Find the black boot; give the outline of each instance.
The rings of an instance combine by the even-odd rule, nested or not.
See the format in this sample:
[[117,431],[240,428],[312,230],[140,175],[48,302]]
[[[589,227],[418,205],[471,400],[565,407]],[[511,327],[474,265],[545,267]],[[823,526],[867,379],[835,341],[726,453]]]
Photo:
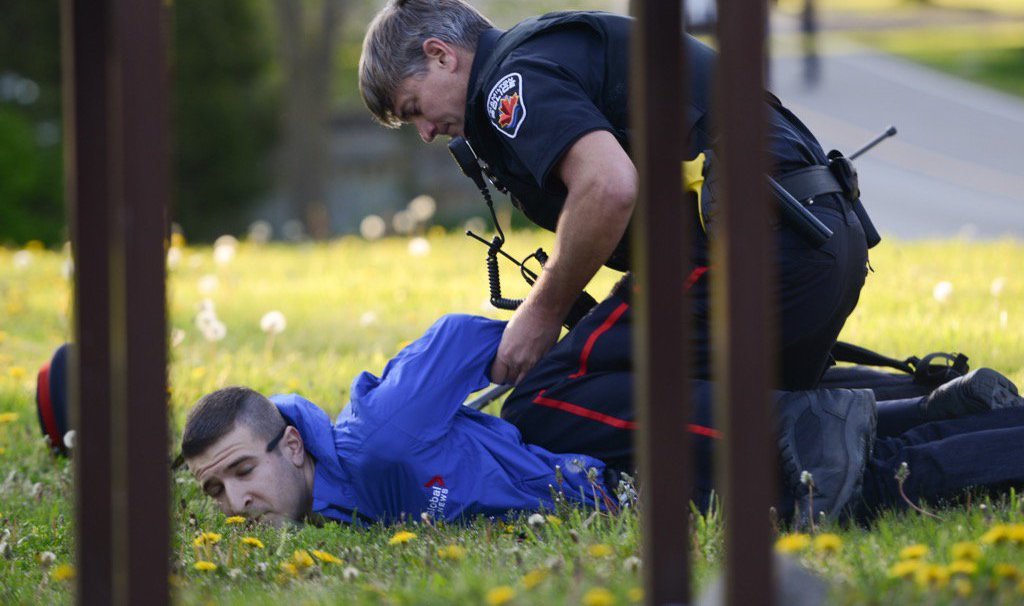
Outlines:
[[811,391],[791,392],[783,395],[778,404],[779,416],[778,443],[784,481],[792,497],[797,498],[801,525],[806,525],[811,516],[822,512],[830,519],[837,519],[846,508],[855,506],[859,500],[864,472],[875,437],[876,405],[873,393],[869,390],[835,389],[821,389]]
[[1018,389],[1011,380],[994,370],[987,368],[981,368],[943,384],[933,391],[922,403],[923,412],[929,420],[939,420],[955,418],[999,408],[1024,405],[1024,399],[1018,393]]

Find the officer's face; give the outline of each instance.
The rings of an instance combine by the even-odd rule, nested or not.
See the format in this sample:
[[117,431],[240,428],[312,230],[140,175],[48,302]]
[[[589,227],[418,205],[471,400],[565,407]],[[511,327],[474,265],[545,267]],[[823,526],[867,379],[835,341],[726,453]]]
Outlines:
[[430,143],[438,134],[451,137],[463,135],[464,121],[469,69],[472,63],[471,58],[457,52],[451,47],[439,41],[434,45],[431,38],[424,45],[427,62],[427,72],[403,80],[396,91],[394,113],[404,122],[413,124],[424,141]]
[[269,451],[266,440],[257,439],[246,424],[237,424],[234,428],[202,453],[186,462],[206,494],[215,499],[221,510],[228,515],[242,515],[275,525],[281,525],[289,521],[299,521],[304,517],[311,495],[311,488],[307,487],[302,468],[305,457],[301,437],[295,427],[288,427],[276,446]]

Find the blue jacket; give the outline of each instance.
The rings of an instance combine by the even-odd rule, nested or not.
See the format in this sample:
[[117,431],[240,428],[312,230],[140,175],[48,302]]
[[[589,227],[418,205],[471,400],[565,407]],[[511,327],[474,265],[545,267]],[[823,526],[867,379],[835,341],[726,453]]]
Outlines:
[[[569,501],[599,507],[603,462],[588,456],[555,453],[524,443],[518,430],[505,420],[462,406],[468,395],[489,385],[487,374],[506,323],[474,316],[450,315],[442,317],[419,339],[407,346],[386,365],[381,378],[364,371],[353,381],[351,400],[333,425],[321,408],[295,394],[271,397],[283,415],[298,429],[315,464],[312,511],[331,519],[350,523],[355,518],[392,522],[428,514],[433,518],[453,521],[475,515],[502,516],[513,510],[533,510],[553,507],[550,486],[556,485],[556,465],[564,478],[562,489]],[[596,487],[586,479],[589,468],[597,469]]]

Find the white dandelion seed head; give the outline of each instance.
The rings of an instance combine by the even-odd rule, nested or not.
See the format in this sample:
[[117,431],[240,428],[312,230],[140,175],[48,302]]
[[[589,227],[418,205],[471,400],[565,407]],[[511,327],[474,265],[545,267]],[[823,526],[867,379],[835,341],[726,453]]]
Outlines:
[[69,258],[65,258],[62,264],[61,271],[61,275],[64,279],[69,280],[73,278],[74,274],[74,263],[73,259]]
[[172,348],[180,346],[184,342],[186,335],[185,331],[179,328],[172,328],[170,335],[171,346]]
[[999,317],[999,322],[1000,328],[1004,329],[1008,327],[1008,310],[1001,310]]
[[229,578],[234,579],[236,579],[242,575],[242,571],[238,568],[234,568],[230,570],[229,569],[228,574]]
[[287,325],[286,319],[283,313],[277,310],[272,310],[263,315],[260,321],[260,326],[262,331],[268,334],[275,335],[284,331]]
[[30,495],[34,498],[40,496],[43,490],[43,486],[41,482],[37,482],[32,486]]
[[0,557],[7,558],[11,556],[12,549],[10,545],[7,540],[2,540],[0,543]]
[[369,326],[377,322],[378,317],[375,311],[365,311],[360,317],[359,322],[361,326]]
[[528,525],[532,527],[538,527],[543,526],[546,522],[546,518],[542,515],[538,513],[533,513],[535,514],[530,515],[527,521]]
[[374,241],[383,237],[386,231],[386,224],[383,218],[377,215],[369,215],[360,222],[359,230],[363,238],[367,240]]
[[359,577],[360,573],[359,570],[352,566],[348,566],[342,570],[342,576],[345,581],[350,581],[354,580]]
[[247,231],[247,240],[256,244],[266,244],[272,238],[273,232],[273,228],[269,222],[264,220],[257,220],[250,224]]
[[813,482],[813,475],[809,471],[805,470],[800,473],[800,483],[804,485],[808,485],[809,483]]
[[167,252],[166,266],[170,270],[175,270],[181,263],[183,256],[182,250],[177,247],[170,247]]
[[417,221],[421,222],[425,222],[432,218],[436,211],[437,205],[435,199],[428,195],[419,195],[412,199],[407,206],[408,210]]
[[635,555],[627,557],[623,561],[623,568],[628,572],[636,572],[640,569],[641,565],[641,559]]
[[213,257],[216,264],[223,267],[231,263],[236,254],[236,247],[229,245],[216,245],[213,251]]
[[63,443],[65,447],[70,450],[74,449],[77,435],[75,430],[73,429],[65,433],[63,437]]
[[990,288],[991,295],[994,297],[999,297],[1004,289],[1006,284],[1006,278],[1001,276],[995,278],[992,282]]
[[218,320],[215,321],[205,326],[202,330],[203,335],[206,340],[210,342],[218,342],[222,340],[226,337],[227,331],[226,325]]
[[14,268],[20,271],[24,270],[30,266],[34,258],[33,253],[28,250],[19,250],[13,254],[12,259]]
[[256,566],[257,570],[261,573],[263,573],[267,571],[268,567],[268,563],[264,562],[259,562]]
[[392,219],[392,226],[395,232],[402,235],[407,235],[411,233],[415,227],[416,223],[416,220],[410,211],[403,210],[396,212]]
[[944,303],[948,301],[952,294],[954,289],[952,283],[948,281],[940,281],[933,287],[933,298],[940,303]]
[[39,554],[39,562],[42,567],[47,567],[51,565],[56,561],[56,554],[50,551],[45,551]]
[[415,237],[409,241],[408,247],[408,251],[411,256],[418,257],[427,256],[430,252],[431,246],[428,240],[422,237]]
[[198,329],[205,333],[214,324],[218,323],[219,321],[215,311],[211,308],[201,308],[195,318],[195,324]]
[[206,274],[199,279],[197,287],[200,294],[207,296],[213,294],[219,286],[219,281],[216,275],[210,274]]

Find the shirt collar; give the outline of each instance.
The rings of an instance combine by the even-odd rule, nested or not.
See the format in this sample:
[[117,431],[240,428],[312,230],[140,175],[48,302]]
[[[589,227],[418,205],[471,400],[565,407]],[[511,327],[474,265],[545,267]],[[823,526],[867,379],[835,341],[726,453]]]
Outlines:
[[481,33],[478,42],[470,74],[468,90],[469,92],[467,99],[469,101],[475,89],[477,79],[480,71],[492,54],[499,38],[505,32],[496,28],[491,28]]

